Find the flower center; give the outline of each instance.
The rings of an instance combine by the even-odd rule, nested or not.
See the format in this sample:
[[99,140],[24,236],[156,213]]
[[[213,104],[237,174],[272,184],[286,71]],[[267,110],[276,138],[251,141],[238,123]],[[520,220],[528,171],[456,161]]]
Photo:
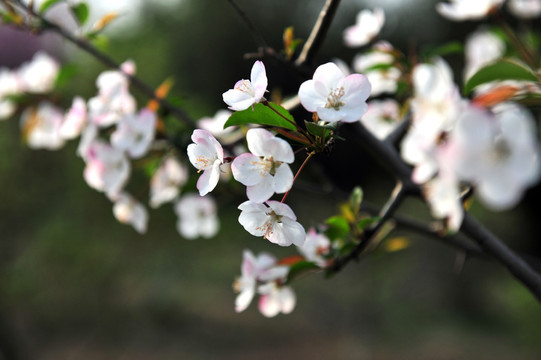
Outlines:
[[235,84],[234,89],[237,90],[244,92],[250,95],[250,96],[254,96],[255,95],[255,91],[250,81],[248,80],[244,79],[239,81]]
[[509,144],[502,136],[498,136],[495,141],[493,151],[493,157],[496,162],[502,162],[506,160],[510,157],[512,152]]
[[331,90],[327,98],[327,103],[325,104],[325,108],[333,108],[337,111],[339,110],[341,106],[345,105],[344,104],[341,100],[345,93],[345,91],[343,87],[338,87],[340,88],[335,88]]

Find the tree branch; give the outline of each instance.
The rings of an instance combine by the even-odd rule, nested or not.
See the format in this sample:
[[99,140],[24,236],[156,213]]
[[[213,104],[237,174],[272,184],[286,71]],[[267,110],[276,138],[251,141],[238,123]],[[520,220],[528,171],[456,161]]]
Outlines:
[[311,62],[316,53],[322,45],[340,2],[340,0],[327,0],[323,8],[320,13],[316,23],[313,28],[309,37],[305,43],[301,52],[295,63],[296,66],[302,66]]
[[[81,49],[85,51],[91,55],[106,66],[122,72],[120,65],[107,55],[103,53],[83,39],[78,38],[56,24],[49,21],[29,7],[24,4],[21,0],[14,0],[18,6],[34,17],[40,20],[44,27],[44,30],[49,30],[58,34]],[[192,127],[196,127],[196,122],[183,110],[173,105],[166,100],[156,95],[155,90],[139,78],[133,75],[124,74],[129,79],[131,84],[141,92],[145,96],[158,102],[163,109],[172,114],[187,125]]]

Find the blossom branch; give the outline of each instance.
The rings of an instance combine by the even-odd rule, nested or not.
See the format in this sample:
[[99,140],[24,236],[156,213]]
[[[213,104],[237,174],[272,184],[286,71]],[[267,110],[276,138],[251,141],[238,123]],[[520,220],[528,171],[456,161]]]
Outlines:
[[[497,237],[466,213],[460,231],[477,242],[482,250],[507,267],[511,274],[527,287],[537,299],[541,302],[541,275],[508,247]],[[359,143],[385,166],[390,173],[397,177],[404,187],[404,192],[409,195],[413,195],[420,196],[421,190],[419,186],[411,181],[411,169],[403,162],[398,153],[394,148],[374,137],[360,122],[353,130],[358,137]]]
[[[121,71],[120,65],[111,58],[86,41],[75,36],[56,24],[49,21],[19,0],[15,0],[16,4],[30,15],[40,20],[45,30],[53,31],[89,54],[108,67]],[[192,127],[196,127],[196,122],[183,110],[173,105],[166,100],[156,94],[155,90],[139,78],[133,75],[124,73],[132,85],[140,91],[145,96],[158,102],[163,109],[176,116],[179,120]]]
[[[303,162],[295,175],[293,179],[293,185],[301,172],[308,161],[315,153],[313,150],[312,152],[310,152]],[[284,195],[281,201],[283,204],[288,195],[290,191],[289,189]]]
[[304,45],[299,57],[295,60],[295,65],[302,66],[311,61],[322,44],[330,26],[340,2],[340,0],[327,0],[323,8],[320,13],[316,23],[313,28],[309,37]]

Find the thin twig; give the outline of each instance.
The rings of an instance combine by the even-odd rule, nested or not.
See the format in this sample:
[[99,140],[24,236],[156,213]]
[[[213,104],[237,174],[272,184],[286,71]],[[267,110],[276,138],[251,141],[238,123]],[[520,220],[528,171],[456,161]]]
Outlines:
[[[76,37],[58,25],[49,21],[42,16],[26,6],[21,0],[15,0],[17,5],[33,16],[40,20],[43,25],[45,30],[53,31],[78,47],[88,53],[108,67],[121,71],[121,66],[111,58],[99,50],[83,39]],[[183,110],[173,105],[166,100],[156,95],[155,90],[139,78],[133,75],[123,73],[131,81],[129,82],[144,95],[158,102],[163,109],[176,116],[179,120],[192,127],[196,127],[196,122]]]
[[[309,153],[303,162],[295,175],[293,180],[293,184],[294,184],[304,167],[312,156],[315,155],[315,152],[313,151]],[[281,201],[283,204],[286,199],[290,191],[289,189],[284,195]]]
[[228,0],[228,1],[237,13],[242,19],[249,29],[252,36],[258,45],[264,49],[268,48],[268,45],[260,31],[254,25],[246,14],[238,5],[234,0]]
[[326,36],[339,4],[341,0],[327,0],[323,8],[320,13],[316,23],[313,28],[311,33],[304,45],[299,57],[295,60],[295,65],[300,66],[310,63],[322,44]]

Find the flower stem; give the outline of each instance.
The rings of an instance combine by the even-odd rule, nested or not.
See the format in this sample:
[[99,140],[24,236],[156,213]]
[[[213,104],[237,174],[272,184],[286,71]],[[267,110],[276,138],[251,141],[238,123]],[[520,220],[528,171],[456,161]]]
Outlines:
[[[304,161],[301,165],[294,177],[292,187],[295,182],[297,178],[308,161],[315,153],[313,150],[312,152],[310,152]],[[281,201],[281,203],[284,203],[290,191],[289,189],[284,195]]]

